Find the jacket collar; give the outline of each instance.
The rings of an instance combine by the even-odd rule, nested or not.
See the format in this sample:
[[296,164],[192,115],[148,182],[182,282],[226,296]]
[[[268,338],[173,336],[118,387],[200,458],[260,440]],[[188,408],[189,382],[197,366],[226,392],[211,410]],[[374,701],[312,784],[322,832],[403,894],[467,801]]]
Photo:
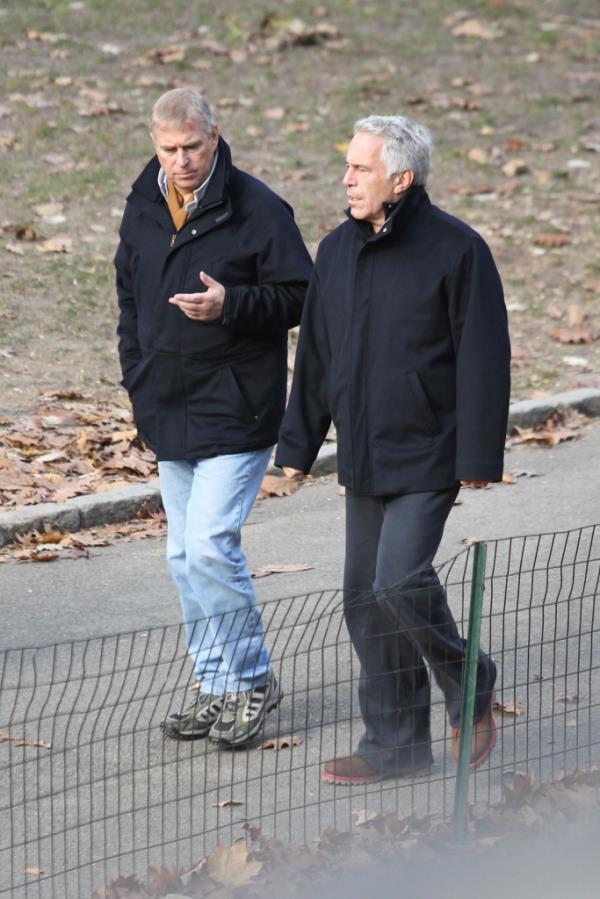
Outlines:
[[425,188],[420,185],[412,185],[397,203],[384,203],[386,218],[384,225],[378,232],[373,232],[370,222],[354,219],[351,214],[350,208],[346,209],[345,213],[349,220],[357,227],[365,241],[369,240],[374,241],[387,238],[392,233],[397,234],[405,230],[410,224],[414,217],[429,208],[431,203]]
[[[145,212],[164,223],[171,231],[172,225],[166,202],[158,186],[158,175],[160,168],[159,160],[155,155],[149,161],[139,176],[134,182],[127,201],[134,205],[143,207]],[[217,165],[211,177],[205,194],[191,218],[195,219],[208,210],[227,202],[228,198],[227,188],[233,168],[229,146],[223,138],[219,137]]]

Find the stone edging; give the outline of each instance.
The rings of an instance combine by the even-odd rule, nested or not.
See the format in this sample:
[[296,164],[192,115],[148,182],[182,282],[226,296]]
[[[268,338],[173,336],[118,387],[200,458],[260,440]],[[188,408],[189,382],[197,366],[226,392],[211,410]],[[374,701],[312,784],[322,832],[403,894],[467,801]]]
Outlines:
[[[61,504],[46,503],[28,507],[19,507],[0,513],[0,546],[14,542],[17,535],[26,533],[33,529],[42,530],[46,525],[71,532],[86,528],[131,519],[145,506],[153,510],[160,508],[160,495],[157,478],[145,484],[137,484],[100,493],[75,497]],[[573,410],[590,417],[600,417],[600,389],[584,388],[541,399],[521,401],[511,405],[509,415],[509,430],[515,427],[530,428],[543,423],[554,413],[561,410]],[[315,476],[336,472],[336,444],[324,444],[311,471]]]

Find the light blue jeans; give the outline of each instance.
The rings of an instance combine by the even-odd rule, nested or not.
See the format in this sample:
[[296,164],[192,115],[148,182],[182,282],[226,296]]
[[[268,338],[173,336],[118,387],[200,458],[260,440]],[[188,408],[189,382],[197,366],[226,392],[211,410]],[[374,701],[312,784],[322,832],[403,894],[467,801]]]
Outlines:
[[202,681],[202,691],[220,695],[229,692],[240,692],[265,683],[270,669],[269,655],[263,641],[262,623],[250,574],[241,545],[241,531],[258,493],[271,453],[271,448],[247,453],[224,455],[193,461],[168,461],[159,463],[160,488],[168,523],[167,558],[171,574],[179,590],[189,654],[193,662],[195,676]]

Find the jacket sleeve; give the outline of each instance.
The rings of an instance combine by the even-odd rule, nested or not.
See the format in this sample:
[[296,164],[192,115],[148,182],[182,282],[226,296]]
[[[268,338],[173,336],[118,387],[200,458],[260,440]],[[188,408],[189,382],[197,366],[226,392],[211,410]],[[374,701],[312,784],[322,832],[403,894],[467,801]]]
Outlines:
[[319,290],[319,279],[315,269],[309,285],[301,322],[290,398],[281,426],[274,464],[279,467],[286,466],[308,473],[312,466],[328,431],[331,421],[327,398],[327,389],[331,356],[329,343]]
[[449,280],[449,316],[456,356],[456,419],[457,435],[456,480],[474,480],[497,481],[502,479],[504,453],[510,396],[510,347],[507,317],[500,277],[489,249],[483,240],[477,235],[460,259]]
[[259,220],[261,225],[253,236],[260,241],[256,255],[256,284],[226,287],[225,301],[220,324],[233,326],[237,330],[285,330],[299,325],[308,281],[312,271],[312,262],[292,215],[287,206],[279,202],[268,210],[268,226],[264,227],[264,216]]
[[122,236],[114,260],[116,271],[116,286],[119,309],[119,319],[117,328],[119,356],[122,374],[122,384],[127,388],[129,377],[133,370],[140,361],[142,356],[137,334],[137,312],[131,268],[131,257],[130,252]]

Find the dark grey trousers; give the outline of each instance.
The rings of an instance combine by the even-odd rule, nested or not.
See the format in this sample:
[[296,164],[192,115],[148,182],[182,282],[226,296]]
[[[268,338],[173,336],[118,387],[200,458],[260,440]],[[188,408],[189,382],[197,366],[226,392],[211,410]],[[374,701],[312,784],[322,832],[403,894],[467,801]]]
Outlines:
[[[457,489],[384,497],[356,496],[346,491],[346,548],[344,582],[344,612],[349,633],[360,662],[359,703],[366,730],[355,751],[376,769],[400,773],[428,766],[432,761],[430,723],[430,686],[426,661],[444,695],[450,724],[457,726],[460,722],[461,684],[466,644],[460,635],[432,563],[441,541],[446,520],[457,494]],[[492,660],[480,650],[479,657],[475,721],[480,718],[487,707],[496,676],[496,669]]]

